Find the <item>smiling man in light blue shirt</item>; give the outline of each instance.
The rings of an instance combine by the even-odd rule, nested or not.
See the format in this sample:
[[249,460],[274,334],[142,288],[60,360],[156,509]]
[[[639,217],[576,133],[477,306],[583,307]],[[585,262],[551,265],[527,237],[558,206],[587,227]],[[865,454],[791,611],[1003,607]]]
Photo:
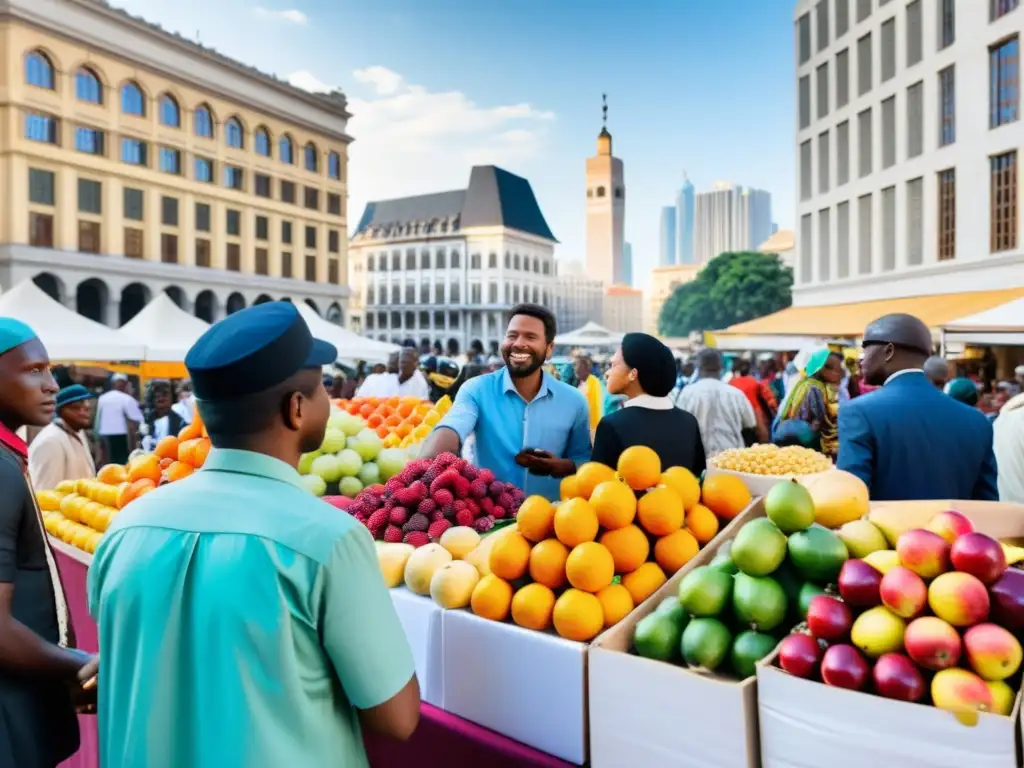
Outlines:
[[545,374],[541,368],[552,353],[556,329],[554,315],[544,307],[526,304],[513,309],[501,351],[506,366],[501,370],[471,379],[459,391],[454,405],[429,438],[421,455],[430,458],[446,451],[457,454],[470,434],[476,434],[476,455],[478,466],[491,470],[500,481],[513,483],[528,495],[540,495],[552,500],[558,500],[560,478],[573,474],[579,465],[589,460],[592,451],[587,401],[578,390]]

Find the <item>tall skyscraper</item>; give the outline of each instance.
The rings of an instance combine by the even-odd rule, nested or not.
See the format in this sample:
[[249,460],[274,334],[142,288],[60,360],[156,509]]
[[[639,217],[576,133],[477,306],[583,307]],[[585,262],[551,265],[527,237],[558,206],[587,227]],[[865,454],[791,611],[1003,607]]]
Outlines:
[[768,192],[727,183],[718,183],[712,191],[696,194],[694,209],[694,263],[703,264],[724,252],[755,250],[771,236],[771,196]]
[[607,101],[603,95],[602,115],[603,125],[597,141],[597,155],[586,159],[586,194],[587,198],[586,259],[587,275],[609,286],[615,283],[622,275],[622,266],[624,235],[625,194],[623,162],[612,155],[612,137],[607,128]]
[[694,231],[695,189],[684,171],[684,179],[683,184],[678,193],[675,207],[677,219],[676,228],[677,239],[675,264],[694,264]]
[[675,206],[666,206],[661,209],[660,227],[659,266],[668,266],[676,264],[676,248],[677,244],[676,227],[677,219]]
[[633,282],[633,266],[632,247],[630,243],[624,242],[623,249],[622,270],[619,282],[628,286],[631,286]]

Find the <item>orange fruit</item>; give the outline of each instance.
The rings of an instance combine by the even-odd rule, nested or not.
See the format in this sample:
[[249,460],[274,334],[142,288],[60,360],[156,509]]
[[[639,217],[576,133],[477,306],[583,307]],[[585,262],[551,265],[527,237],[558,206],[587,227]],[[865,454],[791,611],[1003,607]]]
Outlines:
[[97,474],[97,480],[102,483],[112,485],[118,485],[128,480],[128,475],[127,470],[123,465],[115,464],[107,464],[100,469]]
[[615,479],[615,471],[611,468],[596,462],[587,462],[579,467],[576,473],[576,489],[578,496],[588,500],[597,486],[603,482]]
[[621,584],[611,584],[600,591],[596,595],[602,606],[604,626],[609,628],[627,616],[635,607],[630,592]]
[[682,500],[678,493],[666,486],[659,486],[643,495],[638,502],[637,516],[640,526],[649,533],[656,536],[664,536],[677,530],[682,526],[685,514]]
[[400,404],[397,410],[398,415],[404,419],[409,417],[415,412],[415,404],[406,402]]
[[488,574],[479,580],[473,590],[471,597],[471,609],[475,614],[484,618],[496,621],[504,621],[508,616],[513,595],[512,587],[508,582],[493,574]]
[[701,504],[696,504],[686,512],[684,524],[687,530],[691,532],[701,546],[706,545],[719,531],[719,522],[717,516],[709,509]]
[[534,546],[531,552],[529,562],[529,574],[533,581],[557,590],[566,584],[566,561],[569,555],[569,549],[557,539],[551,538],[540,542]]
[[202,417],[197,404],[193,409],[192,420],[192,424],[198,426],[200,430],[205,430],[205,423]]
[[608,549],[601,544],[594,542],[585,542],[572,549],[565,563],[565,573],[570,584],[577,589],[588,592],[595,593],[611,584],[615,574],[614,560]]
[[183,442],[201,437],[203,428],[202,424],[193,421],[193,423],[186,426],[178,432],[178,438],[179,442]]
[[378,436],[382,439],[387,437],[390,432],[389,428],[385,425],[380,425],[376,431]]
[[194,471],[193,467],[182,462],[174,461],[165,471],[165,475],[170,483],[184,478],[192,474]]
[[705,479],[702,490],[702,503],[718,516],[727,520],[733,519],[751,503],[751,495],[742,479],[734,475],[721,473],[708,475]]
[[612,555],[616,573],[627,573],[635,570],[648,560],[650,545],[646,534],[637,525],[629,525],[623,528],[605,532],[601,536],[599,541]]
[[532,542],[540,542],[552,535],[555,510],[552,504],[544,497],[535,495],[527,498],[522,504],[516,516],[519,532],[527,539]]
[[626,484],[617,480],[611,480],[600,483],[594,490],[590,498],[590,503],[597,515],[599,523],[603,528],[612,530],[624,527],[632,522],[636,512],[637,502],[635,492]]
[[192,466],[197,469],[202,467],[212,447],[209,438],[200,438],[196,443],[193,450]]
[[597,514],[588,502],[581,498],[575,498],[562,502],[555,511],[554,518],[554,529],[556,537],[564,544],[571,548],[588,541],[592,541],[596,538],[599,527]]
[[131,461],[128,466],[128,480],[133,483],[139,480],[146,479],[150,480],[155,484],[159,482],[161,478],[161,470],[158,457],[154,454],[145,454]]
[[513,531],[502,536],[491,548],[488,562],[492,573],[511,582],[520,578],[526,573],[529,563],[531,551],[531,546],[528,540],[518,531]]
[[661,462],[657,453],[647,446],[637,445],[630,447],[623,451],[618,460],[617,467],[618,473],[625,483],[635,490],[640,491],[653,487],[658,483],[661,475]]
[[700,501],[701,490],[699,482],[695,476],[686,468],[677,466],[668,468],[661,474],[659,484],[668,486],[677,492],[683,500],[684,509],[689,510]]
[[162,459],[168,459],[177,460],[178,456],[178,438],[175,436],[167,436],[158,442],[154,450],[155,455]]
[[564,501],[572,498],[580,497],[578,480],[575,475],[570,475],[561,479],[560,486],[560,499]]
[[373,414],[374,410],[373,406],[369,404],[364,404],[359,410],[359,415],[364,418],[368,417]]
[[384,418],[378,414],[374,414],[369,417],[367,421],[367,428],[375,429],[383,424]]
[[551,589],[539,583],[531,583],[518,590],[513,597],[511,603],[511,613],[514,622],[521,627],[540,631],[548,628],[555,603],[555,596]]
[[117,509],[122,509],[140,496],[155,489],[156,485],[152,480],[146,478],[131,482],[126,482],[120,486],[116,503]]
[[654,548],[655,560],[669,576],[685,565],[698,553],[700,546],[693,534],[683,528],[658,539]]
[[594,638],[604,626],[604,615],[601,602],[595,595],[576,589],[567,589],[555,603],[552,617],[556,632],[563,638],[579,642],[586,642]]
[[646,562],[631,573],[623,575],[621,584],[631,593],[634,602],[637,606],[652,595],[666,582],[667,578],[661,567],[655,562]]

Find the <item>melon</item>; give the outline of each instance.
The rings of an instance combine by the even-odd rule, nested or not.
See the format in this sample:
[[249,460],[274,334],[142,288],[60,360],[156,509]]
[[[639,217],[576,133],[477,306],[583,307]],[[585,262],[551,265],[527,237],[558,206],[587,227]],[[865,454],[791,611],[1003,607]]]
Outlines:
[[405,569],[408,559],[415,550],[412,544],[399,543],[377,542],[377,555],[380,568],[385,583],[388,588],[394,588],[399,586],[403,583]]
[[474,566],[462,560],[454,560],[443,565],[434,572],[430,584],[430,595],[436,604],[445,609],[459,609],[469,605],[473,591],[480,578],[478,571]]
[[404,571],[405,583],[410,590],[421,595],[429,595],[431,581],[435,572],[443,566],[452,561],[452,555],[438,543],[429,543],[419,548],[408,557]]
[[869,491],[864,482],[857,476],[842,470],[833,470],[805,478],[802,483],[811,494],[815,512],[815,520],[818,524],[827,528],[838,528],[847,523],[864,517],[869,511]]
[[457,526],[444,531],[439,540],[440,545],[447,549],[455,560],[462,560],[480,544],[481,540],[479,533],[469,526]]

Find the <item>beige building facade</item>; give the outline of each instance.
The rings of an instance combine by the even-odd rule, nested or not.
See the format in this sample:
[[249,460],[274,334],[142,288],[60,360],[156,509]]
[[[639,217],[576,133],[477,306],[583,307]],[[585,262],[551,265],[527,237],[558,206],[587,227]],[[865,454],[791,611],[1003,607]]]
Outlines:
[[210,322],[253,303],[284,298],[305,302],[331,321],[344,322],[347,305],[347,108],[343,94],[312,95],[95,0],[0,0],[0,258],[0,288],[30,279],[67,306],[115,328],[128,320],[157,293],[164,290],[183,308]]
[[659,267],[652,270],[650,284],[645,298],[644,317],[644,331],[652,335],[659,335],[658,328],[658,320],[663,306],[676,288],[695,279],[702,265],[692,264],[680,264]]
[[644,304],[642,291],[625,285],[612,285],[606,291],[603,304],[603,320],[601,324],[609,330],[618,333],[626,333],[640,331],[643,325],[643,310]]

